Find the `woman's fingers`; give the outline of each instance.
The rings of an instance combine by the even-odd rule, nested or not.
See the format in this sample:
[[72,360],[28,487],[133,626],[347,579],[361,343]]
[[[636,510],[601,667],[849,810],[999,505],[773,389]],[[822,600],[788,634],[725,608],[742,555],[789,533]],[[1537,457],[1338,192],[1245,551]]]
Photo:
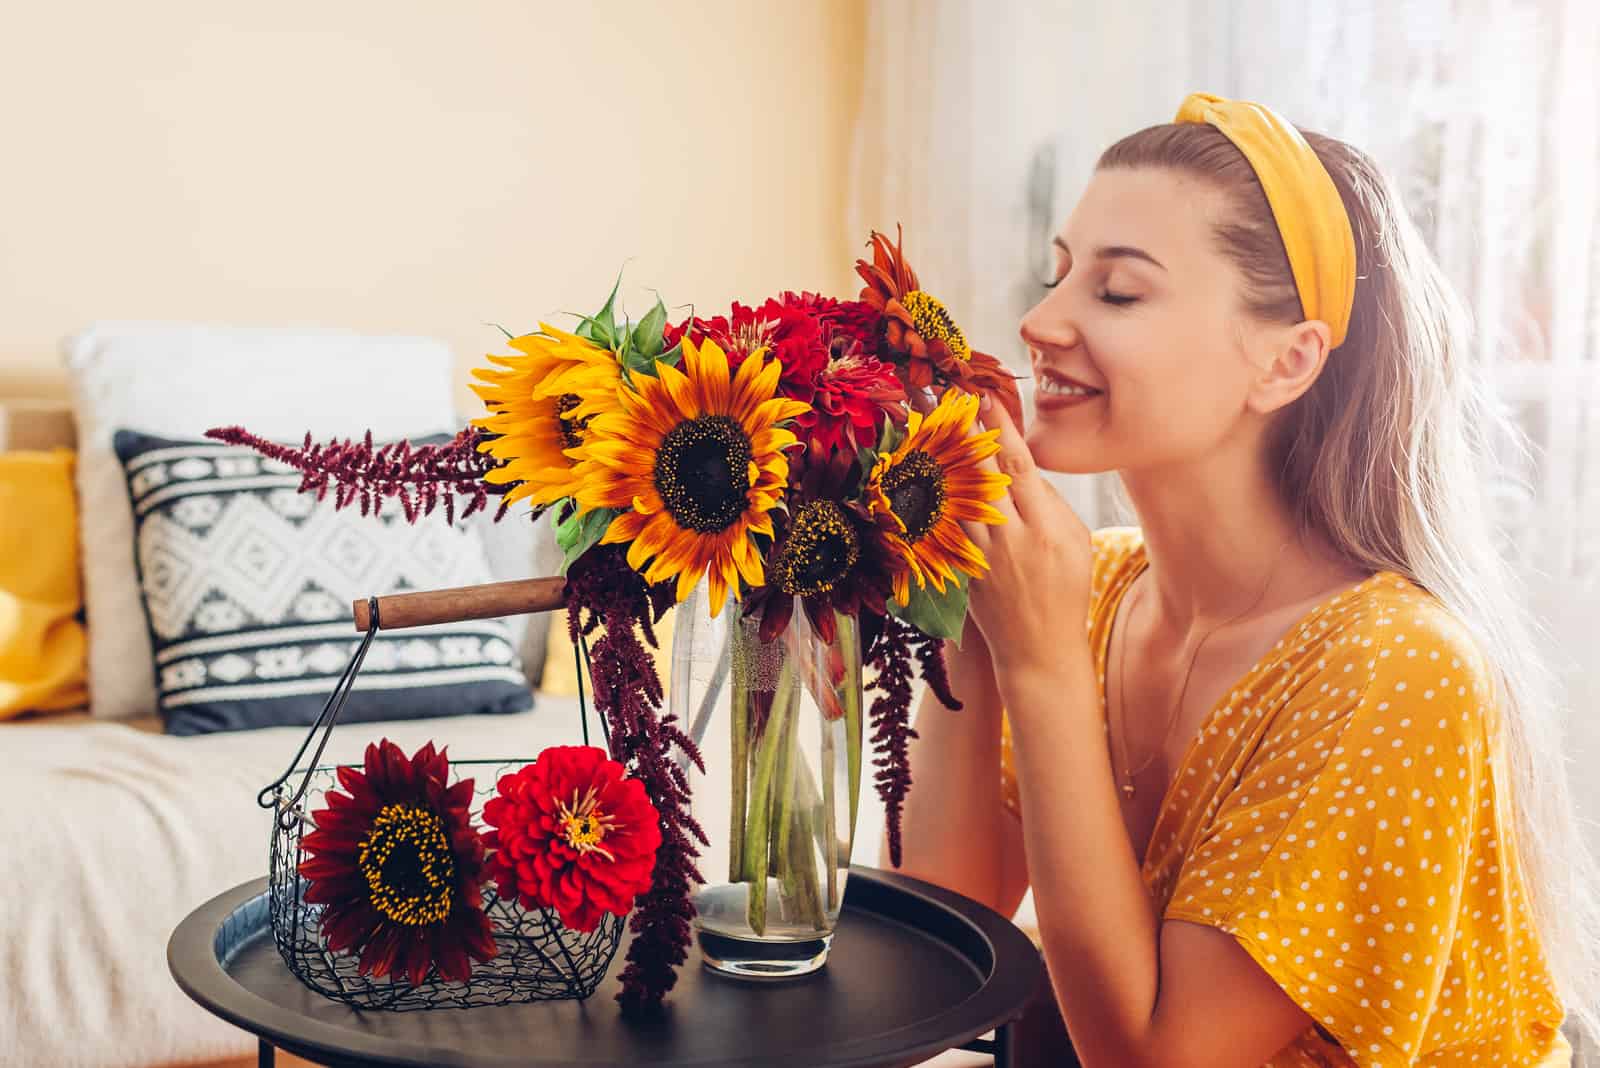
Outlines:
[[998,442],[1000,449],[996,455],[985,462],[1011,478],[1008,497],[1013,510],[1025,522],[1038,521],[1048,516],[1053,492],[1043,479],[1026,442],[1005,406],[997,398],[985,393],[978,417],[986,429],[999,431]]

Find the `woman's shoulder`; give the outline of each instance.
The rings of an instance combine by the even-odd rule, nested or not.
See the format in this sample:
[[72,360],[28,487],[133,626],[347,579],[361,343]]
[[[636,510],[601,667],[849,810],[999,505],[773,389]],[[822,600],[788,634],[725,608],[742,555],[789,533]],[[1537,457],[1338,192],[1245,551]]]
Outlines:
[[1396,665],[1371,665],[1395,667],[1419,660],[1429,664],[1444,662],[1476,679],[1488,674],[1489,659],[1471,629],[1454,611],[1413,579],[1389,569],[1372,574],[1332,605],[1330,628],[1345,637],[1349,653],[1377,661],[1397,660]]
[[1376,572],[1353,588],[1333,597],[1286,639],[1285,662],[1294,669],[1291,704],[1329,702],[1342,697],[1354,713],[1381,721],[1432,708],[1455,710],[1474,734],[1488,725],[1494,690],[1491,659],[1470,628],[1448,606],[1404,574],[1388,570]]

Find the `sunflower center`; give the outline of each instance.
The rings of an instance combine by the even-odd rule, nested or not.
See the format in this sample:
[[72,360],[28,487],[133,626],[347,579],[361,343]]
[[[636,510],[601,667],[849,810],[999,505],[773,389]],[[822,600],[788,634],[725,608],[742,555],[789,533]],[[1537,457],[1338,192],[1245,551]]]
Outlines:
[[953,320],[945,306],[936,298],[920,290],[914,290],[904,295],[899,301],[911,316],[918,334],[926,340],[938,340],[944,342],[953,356],[960,360],[970,359],[971,349],[963,333]]
[[455,877],[455,863],[441,817],[430,808],[397,802],[381,809],[359,851],[358,864],[367,884],[372,907],[393,922],[407,926],[423,926],[439,922],[450,915]]
[[557,414],[559,422],[559,429],[563,450],[579,447],[583,442],[583,435],[592,416],[575,418],[567,414],[582,404],[582,398],[576,394],[564,393],[557,400]]
[[681,527],[701,533],[721,532],[739,519],[747,508],[752,450],[749,439],[737,422],[726,416],[703,416],[680,424],[665,436],[657,452],[653,479],[665,506]]
[[944,473],[939,463],[926,451],[918,449],[911,452],[883,476],[882,487],[894,514],[906,527],[905,540],[910,543],[916,543],[931,530],[943,513],[946,501]]
[[814,501],[802,505],[794,519],[792,529],[774,567],[778,587],[787,595],[813,595],[830,591],[850,570],[859,558],[860,547],[855,529],[834,501]]
[[596,853],[613,862],[616,858],[600,844],[615,825],[615,819],[599,809],[595,789],[591,786],[583,795],[575,794],[571,803],[560,801],[558,818],[567,842],[578,854]]

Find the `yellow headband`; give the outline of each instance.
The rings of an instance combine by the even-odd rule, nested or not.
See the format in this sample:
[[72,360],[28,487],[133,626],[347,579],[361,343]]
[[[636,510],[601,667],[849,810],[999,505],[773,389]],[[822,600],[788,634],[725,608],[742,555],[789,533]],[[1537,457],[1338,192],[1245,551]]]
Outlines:
[[1239,148],[1254,170],[1266,194],[1283,241],[1306,318],[1326,321],[1332,335],[1330,348],[1337,348],[1345,339],[1354,299],[1356,256],[1352,227],[1338,191],[1315,151],[1292,125],[1264,105],[1193,92],[1184,100],[1173,122],[1211,124]]

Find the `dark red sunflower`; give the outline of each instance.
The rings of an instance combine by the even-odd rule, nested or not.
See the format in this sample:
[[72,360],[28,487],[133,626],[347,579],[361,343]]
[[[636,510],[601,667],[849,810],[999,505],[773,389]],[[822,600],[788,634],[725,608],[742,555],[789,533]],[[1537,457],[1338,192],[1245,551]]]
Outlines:
[[306,856],[298,872],[310,881],[305,901],[325,906],[320,925],[331,952],[359,952],[359,974],[402,976],[415,987],[423,982],[432,967],[448,982],[467,981],[474,961],[485,962],[498,955],[491,924],[482,907],[485,844],[471,823],[472,779],[448,785],[448,757],[429,742],[410,759],[387,738],[366,748],[364,768],[338,767],[337,777],[344,791],[330,790],[324,797],[328,807],[312,813],[316,829],[301,839]]
[[787,512],[779,515],[767,570],[767,583],[748,594],[745,615],[760,613],[760,640],[773,641],[787,628],[797,596],[817,634],[830,645],[836,638],[834,612],[856,616],[886,613],[886,598],[892,594],[896,575],[906,568],[860,500],[861,472],[853,454],[840,450],[826,451],[813,439],[803,460],[792,461],[801,469],[792,481]]
[[626,776],[626,769],[595,746],[560,746],[543,750],[536,762],[498,780],[498,794],[484,805],[484,821],[494,828],[486,837],[495,850],[489,862],[503,898],[516,897],[525,908],[553,907],[569,929],[593,932],[605,912],[625,917],[639,894],[649,891],[662,835],[659,814],[641,781]]
[[858,259],[855,270],[865,283],[859,298],[882,314],[883,343],[891,360],[904,364],[908,390],[953,383],[967,392],[991,391],[1006,407],[1019,427],[1022,423],[1020,400],[1013,374],[994,356],[973,349],[943,303],[920,288],[916,274],[903,255],[903,235],[897,226],[897,240],[892,246],[886,236],[873,230],[869,242],[873,250],[873,263]]

